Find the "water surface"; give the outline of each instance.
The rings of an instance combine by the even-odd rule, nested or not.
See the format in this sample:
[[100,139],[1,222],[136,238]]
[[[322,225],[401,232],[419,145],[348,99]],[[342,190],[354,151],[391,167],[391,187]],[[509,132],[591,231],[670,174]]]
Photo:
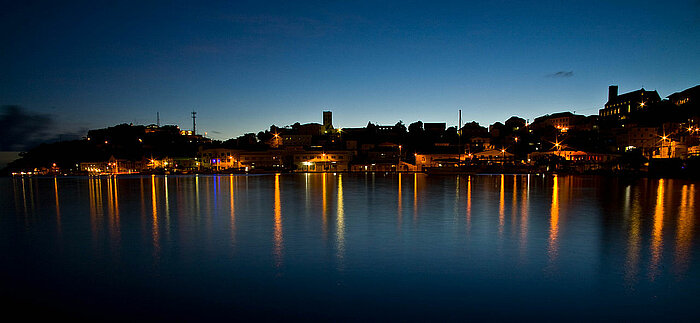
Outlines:
[[151,176],[87,178],[0,178],[0,244],[3,305],[13,311],[30,306],[34,311],[92,318],[189,319],[292,319],[297,318],[367,320],[561,319],[574,320],[603,319],[689,320],[696,319],[700,280],[697,206],[699,183],[670,179],[626,181],[601,177],[514,175],[428,176],[421,174],[334,174],[330,173],[251,176]]

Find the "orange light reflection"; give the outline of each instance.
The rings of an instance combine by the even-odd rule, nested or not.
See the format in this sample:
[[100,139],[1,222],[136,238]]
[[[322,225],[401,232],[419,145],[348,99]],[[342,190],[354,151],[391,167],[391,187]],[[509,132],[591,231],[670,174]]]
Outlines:
[[[280,174],[275,174],[274,201],[274,247],[273,254],[275,258],[275,263],[276,267],[280,267],[282,264],[283,240],[281,212],[280,182]],[[324,176],[325,179],[325,173]]]
[[558,176],[555,175],[553,181],[553,186],[551,208],[550,221],[550,225],[549,246],[548,251],[550,263],[553,263],[556,259],[558,255],[558,244],[559,222],[559,197]]
[[651,246],[651,258],[649,272],[649,278],[652,282],[657,275],[658,269],[658,263],[661,257],[663,244],[662,237],[664,210],[664,180],[660,179],[658,183],[655,212],[653,218],[653,228]]

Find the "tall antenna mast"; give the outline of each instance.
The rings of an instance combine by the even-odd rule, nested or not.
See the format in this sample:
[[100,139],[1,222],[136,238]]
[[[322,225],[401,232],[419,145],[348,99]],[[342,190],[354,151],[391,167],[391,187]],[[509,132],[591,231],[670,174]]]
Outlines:
[[196,115],[197,113],[193,110],[191,114],[192,114],[192,119],[193,127],[192,129],[193,135],[196,135]]

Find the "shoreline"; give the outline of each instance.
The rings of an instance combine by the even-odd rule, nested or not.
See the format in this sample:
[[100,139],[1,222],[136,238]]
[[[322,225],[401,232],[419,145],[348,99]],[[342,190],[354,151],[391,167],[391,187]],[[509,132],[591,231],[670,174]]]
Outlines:
[[430,176],[495,175],[531,175],[556,176],[560,175],[597,176],[604,176],[625,179],[635,179],[648,178],[655,179],[659,178],[668,179],[684,179],[694,181],[700,181],[700,175],[688,176],[688,174],[672,174],[654,173],[646,171],[592,171],[582,172],[560,171],[506,171],[502,172],[494,171],[469,171],[448,170],[444,171],[402,171],[398,172],[392,171],[321,171],[314,172],[276,171],[240,172],[178,172],[174,173],[166,172],[119,173],[105,174],[87,174],[83,173],[69,174],[12,174],[0,175],[0,177],[15,178],[32,178],[85,177],[91,178],[110,177],[141,176],[196,176],[200,175],[209,176],[216,176],[229,175],[233,176],[250,175],[295,174],[383,174],[387,175],[406,174],[422,174]]

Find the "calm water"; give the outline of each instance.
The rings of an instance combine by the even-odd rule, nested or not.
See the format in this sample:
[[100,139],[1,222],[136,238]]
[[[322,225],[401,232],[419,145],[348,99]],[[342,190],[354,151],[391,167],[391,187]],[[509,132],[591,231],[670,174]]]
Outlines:
[[700,244],[697,239],[700,183],[677,180],[642,180],[631,182],[599,177],[512,175],[447,176],[362,174],[298,174],[254,176],[157,176],[106,178],[0,178],[0,244],[3,305],[11,311],[31,305],[36,311],[101,318],[178,319],[218,318],[235,319],[292,319],[296,318],[365,320],[522,319],[576,320],[599,319],[697,319],[700,296]]

